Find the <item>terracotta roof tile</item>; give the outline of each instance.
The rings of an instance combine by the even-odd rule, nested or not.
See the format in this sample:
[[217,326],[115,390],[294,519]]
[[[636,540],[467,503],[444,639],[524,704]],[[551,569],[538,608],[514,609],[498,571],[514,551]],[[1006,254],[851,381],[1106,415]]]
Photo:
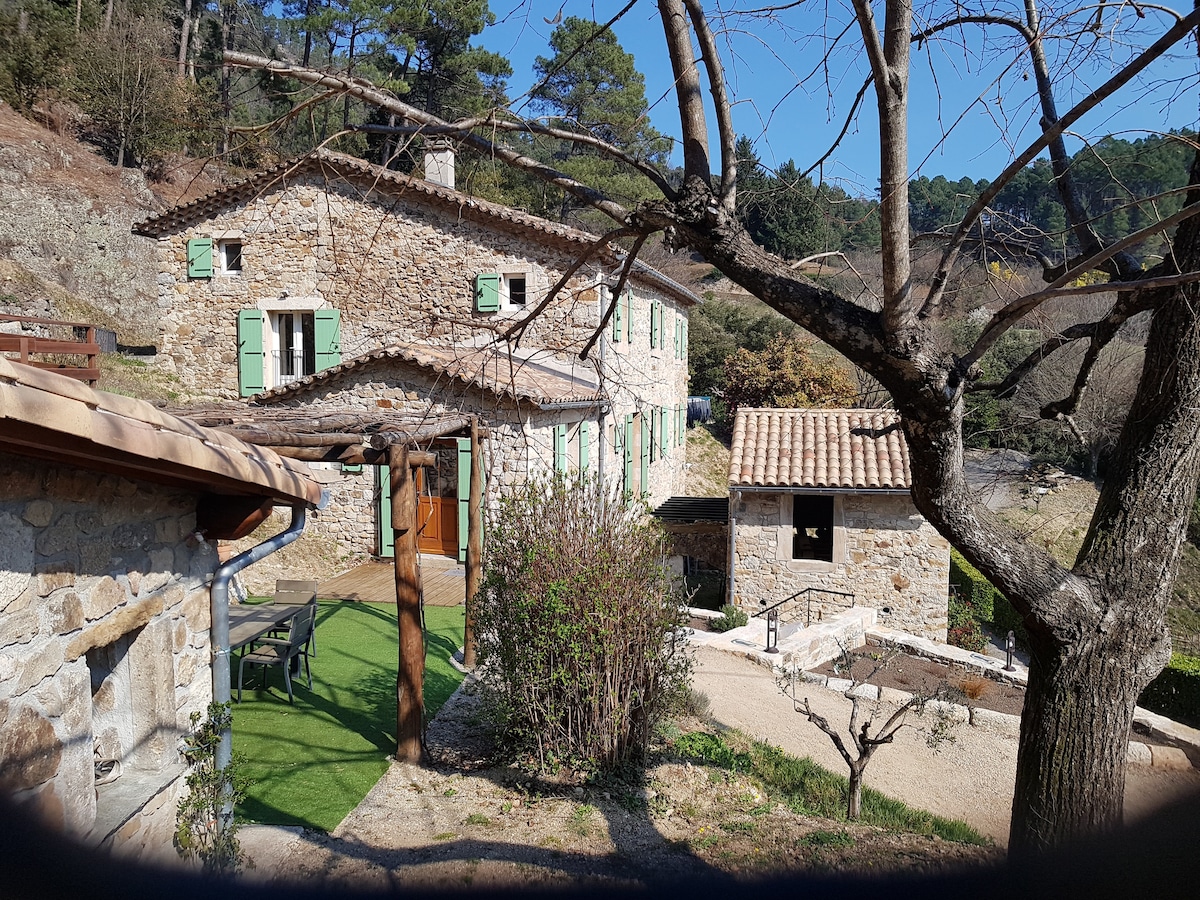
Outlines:
[[729,481],[731,487],[775,487],[859,490],[907,490],[911,485],[907,446],[902,431],[897,427],[884,431],[899,424],[899,415],[890,409],[743,409],[738,410],[732,442]]
[[46,459],[64,459],[82,468],[120,471],[134,477],[186,485],[196,491],[268,497],[283,503],[318,504],[322,489],[304,464],[280,457],[271,449],[248,444],[219,431],[203,427],[168,414],[143,401],[97,391],[59,374],[0,358],[0,449]]
[[495,348],[442,347],[427,345],[395,346],[379,349],[262,393],[253,398],[254,402],[269,403],[296,396],[321,386],[338,375],[377,365],[386,360],[399,360],[423,369],[436,376],[443,376],[517,400],[528,401],[547,406],[558,404],[600,401],[607,396],[597,383],[564,373],[536,360],[513,357]]

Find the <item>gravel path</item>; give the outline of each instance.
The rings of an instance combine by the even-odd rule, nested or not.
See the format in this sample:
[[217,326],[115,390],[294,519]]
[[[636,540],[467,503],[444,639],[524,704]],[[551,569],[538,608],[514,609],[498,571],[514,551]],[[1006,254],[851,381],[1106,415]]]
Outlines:
[[[912,806],[964,821],[1002,845],[1006,845],[1015,775],[1017,740],[964,724],[954,731],[955,742],[936,753],[927,747],[923,735],[913,728],[903,728],[892,745],[878,749],[866,772],[865,783]],[[792,709],[792,702],[780,692],[769,670],[748,660],[717,650],[698,649],[693,687],[709,696],[711,717],[719,724],[738,729],[795,755],[808,757],[832,770],[844,773],[845,765],[829,738]],[[1126,793],[1126,820],[1133,822],[1190,792],[1200,793],[1200,771],[1173,772],[1132,765],[1128,769]],[[813,685],[802,685],[801,698],[808,696],[813,710],[836,725],[848,723],[850,702],[839,694]]]

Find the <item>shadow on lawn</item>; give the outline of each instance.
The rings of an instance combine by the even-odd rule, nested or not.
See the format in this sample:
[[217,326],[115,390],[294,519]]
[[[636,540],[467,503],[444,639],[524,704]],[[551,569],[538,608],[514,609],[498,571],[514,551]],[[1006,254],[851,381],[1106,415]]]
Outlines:
[[[253,821],[328,830],[357,805],[387,767],[386,757],[395,749],[397,637],[394,609],[365,604],[321,601],[317,621],[317,657],[312,660],[313,690],[308,690],[306,679],[293,677],[295,705],[287,705],[281,672],[269,668],[267,690],[257,688],[262,676],[257,674],[246,690],[246,702],[235,706],[235,747],[248,757],[244,770],[252,780],[248,795],[238,806],[239,817]],[[459,683],[446,661],[457,647],[455,636],[427,630],[426,706],[436,711]],[[433,627],[453,629],[454,623],[443,616]]]

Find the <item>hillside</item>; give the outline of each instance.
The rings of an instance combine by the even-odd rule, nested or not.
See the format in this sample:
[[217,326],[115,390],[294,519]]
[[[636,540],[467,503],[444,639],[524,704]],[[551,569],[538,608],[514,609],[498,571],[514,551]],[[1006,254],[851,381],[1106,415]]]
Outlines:
[[202,165],[194,162],[176,171],[172,179],[151,184],[139,169],[117,169],[84,144],[21,116],[0,101],[0,186],[5,200],[0,206],[0,312],[87,321],[116,331],[121,345],[153,344],[157,302],[153,240],[131,234],[131,224],[171,205],[211,189],[212,179],[191,177]]

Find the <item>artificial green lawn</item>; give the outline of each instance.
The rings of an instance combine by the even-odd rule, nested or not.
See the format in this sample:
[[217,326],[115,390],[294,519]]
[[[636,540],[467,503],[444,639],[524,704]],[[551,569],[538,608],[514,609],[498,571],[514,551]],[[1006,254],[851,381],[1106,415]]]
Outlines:
[[[289,706],[280,669],[268,669],[268,691],[260,690],[262,669],[247,668],[243,702],[233,704],[233,751],[250,786],[236,812],[240,821],[301,826],[330,831],[358,804],[387,768],[387,755],[395,751],[396,687],[399,646],[395,605],[322,600],[318,606],[316,637],[318,656],[312,660],[313,691],[303,678],[293,679],[295,703]],[[450,665],[449,656],[462,645],[464,613],[460,607],[426,607],[426,668],[424,692],[427,715],[432,717],[458,686],[464,676]],[[231,673],[236,699],[237,661],[235,656]]]

